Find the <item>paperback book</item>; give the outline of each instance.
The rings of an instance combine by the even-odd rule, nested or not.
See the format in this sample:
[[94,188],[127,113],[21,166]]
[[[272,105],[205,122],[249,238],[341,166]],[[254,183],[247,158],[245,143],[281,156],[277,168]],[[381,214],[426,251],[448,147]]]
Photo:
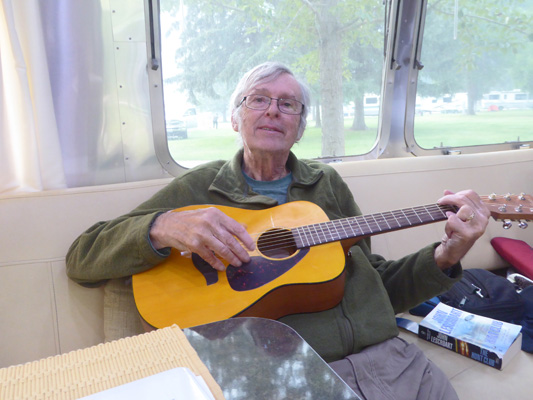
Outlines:
[[520,351],[522,339],[521,326],[473,314],[440,303],[419,323],[418,336],[423,339],[472,359],[500,370],[504,368],[515,355]]

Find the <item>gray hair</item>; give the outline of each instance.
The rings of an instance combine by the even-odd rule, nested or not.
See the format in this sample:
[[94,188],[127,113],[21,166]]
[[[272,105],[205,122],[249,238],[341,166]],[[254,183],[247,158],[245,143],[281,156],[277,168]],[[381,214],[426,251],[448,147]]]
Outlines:
[[282,64],[277,62],[266,62],[255,67],[246,73],[241,79],[237,85],[230,99],[230,104],[231,114],[240,125],[241,119],[242,107],[239,107],[245,94],[260,83],[273,81],[283,74],[287,74],[293,77],[298,83],[302,97],[301,101],[304,105],[302,113],[300,117],[300,123],[298,131],[297,140],[301,139],[307,123],[307,117],[309,109],[310,97],[310,92],[307,86],[293,74],[289,68]]

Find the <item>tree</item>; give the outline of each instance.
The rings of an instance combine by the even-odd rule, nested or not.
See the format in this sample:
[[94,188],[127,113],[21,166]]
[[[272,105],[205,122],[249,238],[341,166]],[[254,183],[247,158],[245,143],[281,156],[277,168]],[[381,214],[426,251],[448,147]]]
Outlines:
[[[221,112],[225,110],[232,91],[235,86],[237,78],[243,71],[256,64],[265,60],[262,55],[266,51],[265,47],[267,43],[264,36],[255,30],[257,23],[249,17],[246,9],[238,9],[230,7],[219,7],[215,3],[191,1],[187,3],[186,13],[180,37],[181,43],[175,55],[175,63],[180,67],[177,75],[167,78],[165,83],[176,83],[183,92],[187,93],[190,102],[196,105],[204,104],[209,97],[209,102]],[[176,4],[162,1],[162,9],[177,13],[177,9],[167,8],[166,4]]]
[[[183,1],[187,9],[187,16],[182,36],[183,46],[177,53],[176,61],[181,67],[180,73],[167,81],[179,83],[182,90],[186,90],[192,102],[199,102],[199,95],[226,97],[229,90],[244,71],[261,62],[274,58],[291,66],[298,74],[306,77],[312,89],[317,87],[322,111],[322,156],[344,156],[343,80],[348,67],[342,62],[348,51],[345,41],[371,35],[375,29],[375,21],[382,17],[381,1],[368,0],[355,3],[336,0],[264,1],[252,0],[245,3],[234,0],[218,1],[214,0],[196,1]],[[162,10],[173,10],[162,0]]]
[[531,32],[532,21],[531,10],[524,9],[524,1],[515,1],[503,2],[496,0],[486,0],[459,3],[460,7],[455,11],[453,2],[440,0],[429,3],[424,35],[423,60],[428,60],[418,86],[419,92],[424,95],[438,97],[449,93],[468,92],[468,114],[475,114],[475,102],[481,98],[482,94],[494,89],[503,90],[512,69],[518,66],[507,61],[510,55],[521,51]]
[[364,102],[365,94],[372,93],[378,95],[375,88],[380,88],[381,84],[381,72],[383,61],[382,50],[377,48],[377,45],[363,45],[360,41],[356,41],[350,46],[347,64],[348,75],[345,80],[344,89],[345,97],[353,100],[355,106],[354,117],[351,128],[353,130],[366,130],[367,128],[365,121],[364,110]]

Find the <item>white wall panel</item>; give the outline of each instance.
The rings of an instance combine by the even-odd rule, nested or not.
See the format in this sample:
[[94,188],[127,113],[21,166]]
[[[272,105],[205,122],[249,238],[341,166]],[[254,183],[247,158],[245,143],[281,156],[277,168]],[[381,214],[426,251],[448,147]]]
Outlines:
[[57,314],[58,328],[58,333],[60,348],[60,353],[64,353],[75,350],[92,346],[102,342],[103,332],[103,287],[95,288],[86,288],[78,284],[67,278],[65,270],[65,261],[52,262],[52,274],[54,286],[55,298],[55,305]]
[[57,335],[56,313],[50,263],[46,262],[13,265],[0,267],[0,367],[4,367],[27,362],[57,354],[59,350]]

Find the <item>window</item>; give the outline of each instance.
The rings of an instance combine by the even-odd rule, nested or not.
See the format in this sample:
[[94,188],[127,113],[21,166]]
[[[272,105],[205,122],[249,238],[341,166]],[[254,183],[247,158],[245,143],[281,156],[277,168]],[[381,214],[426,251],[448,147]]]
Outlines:
[[419,73],[416,103],[417,107],[414,125],[414,137],[418,145],[425,149],[493,144],[533,140],[533,96],[533,33],[531,29],[533,14],[533,0],[503,2],[490,0],[470,1],[428,0],[422,50],[422,61],[425,66]]
[[278,0],[259,2],[244,2],[235,0],[195,1],[160,0],[161,54],[165,118],[169,152],[176,162],[187,168],[209,160],[232,157],[238,147],[237,135],[231,127],[229,111],[229,97],[242,74],[257,64],[269,60],[279,61],[289,66],[311,88],[312,98],[306,131],[301,141],[292,148],[297,156],[305,158],[325,158],[368,153],[373,147],[377,139],[383,57],[385,7],[382,0],[356,1]]

